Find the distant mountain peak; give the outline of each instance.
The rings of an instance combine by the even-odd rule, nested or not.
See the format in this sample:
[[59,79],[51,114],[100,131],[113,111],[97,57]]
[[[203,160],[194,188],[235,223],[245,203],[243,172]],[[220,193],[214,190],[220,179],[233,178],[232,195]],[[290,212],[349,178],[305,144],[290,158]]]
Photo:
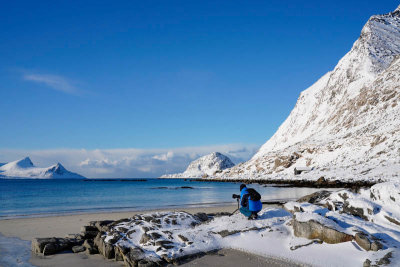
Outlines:
[[222,171],[235,165],[227,156],[219,152],[213,152],[197,159],[191,162],[187,168],[183,173],[164,175],[161,177],[168,178],[198,178],[215,175],[217,173]]
[[0,165],[0,178],[49,178],[47,179],[54,178],[86,178],[78,174],[69,171],[60,163],[58,163],[49,167],[45,167],[43,168],[39,167],[35,167],[29,157],[22,158],[23,159]]
[[20,160],[16,161],[15,160],[15,165],[20,166],[18,167],[25,168],[34,167],[34,165],[29,157],[26,157]]

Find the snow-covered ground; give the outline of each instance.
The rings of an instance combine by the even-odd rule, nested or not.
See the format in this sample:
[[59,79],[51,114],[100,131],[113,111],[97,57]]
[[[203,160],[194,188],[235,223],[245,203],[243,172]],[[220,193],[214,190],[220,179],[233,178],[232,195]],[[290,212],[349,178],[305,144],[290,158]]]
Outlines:
[[43,179],[56,178],[78,178],[83,179],[81,178],[86,178],[76,173],[71,172],[67,170],[59,163],[52,166],[43,168],[34,166],[34,165],[28,156],[26,158],[8,163],[4,164],[0,166],[0,178],[39,178]]
[[190,163],[186,170],[182,173],[172,174],[167,174],[160,177],[162,178],[197,178],[213,176],[217,173],[221,171],[234,166],[235,164],[231,161],[229,157],[218,152],[213,152],[213,153],[203,156],[197,159]]
[[[277,208],[266,208],[261,211],[257,220],[249,220],[239,213],[229,216],[215,216],[207,218],[204,213],[192,215],[184,212],[166,212],[138,215],[113,225],[103,237],[105,243],[113,244],[116,249],[122,252],[131,249],[131,254],[138,258],[154,261],[172,261],[188,255],[224,248],[231,248],[238,249],[261,255],[288,259],[298,263],[310,264],[314,266],[361,266],[368,259],[375,264],[391,251],[390,265],[399,266],[400,260],[400,183],[382,183],[375,186],[358,194],[343,190],[333,193],[314,204],[308,203],[290,202],[285,205],[285,209]],[[338,243],[332,242],[320,242],[321,238],[315,237],[311,240],[303,237],[294,230],[295,221],[302,223],[316,222],[319,228],[310,230],[311,234],[318,231],[323,234],[331,228],[351,238],[345,242]],[[376,251],[363,249],[355,237],[358,233],[361,237],[361,233],[377,247]],[[364,212],[365,217],[361,218],[362,214],[360,210]]]
[[351,49],[339,62],[334,69],[326,74],[313,85],[301,93],[293,110],[277,131],[250,160],[215,175],[222,178],[273,179],[296,179],[293,174],[294,167],[314,167],[315,171],[303,176],[304,179],[317,179],[322,176],[329,179],[348,180],[370,180],[375,181],[397,179],[400,175],[400,25],[400,8],[397,8],[393,13],[372,16],[363,28],[360,36]]

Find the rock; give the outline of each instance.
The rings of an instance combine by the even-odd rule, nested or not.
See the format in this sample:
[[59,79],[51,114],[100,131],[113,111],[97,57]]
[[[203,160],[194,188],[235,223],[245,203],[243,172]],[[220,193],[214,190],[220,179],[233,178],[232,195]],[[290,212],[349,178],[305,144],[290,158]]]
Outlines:
[[400,226],[400,222],[397,220],[391,217],[385,215],[384,217],[390,222],[395,224],[399,226]]
[[391,263],[390,258],[392,258],[392,252],[390,252],[388,253],[376,263],[379,265],[389,265]]
[[94,241],[94,245],[99,248],[100,246],[100,242],[101,244],[100,240],[102,239],[102,235],[105,233],[99,232],[96,236],[93,241]]
[[76,253],[82,252],[86,250],[86,247],[82,246],[74,246],[73,248],[72,246],[72,250],[75,254]]
[[373,251],[377,251],[382,249],[383,247],[383,246],[380,242],[376,241],[375,241],[371,243],[371,250]]
[[366,259],[363,264],[363,267],[370,267],[371,265],[371,261],[368,259]]
[[188,238],[184,236],[179,234],[178,236],[183,242],[187,242],[189,239]]
[[50,243],[46,244],[43,250],[43,254],[44,256],[48,255],[52,255],[57,253],[57,250],[56,243]]
[[86,248],[86,252],[89,254],[98,254],[99,252],[98,248],[94,245],[94,241],[90,239],[88,239],[84,241],[83,246],[84,247]]
[[118,245],[114,247],[115,256],[115,260],[118,261],[124,261],[124,257],[128,252],[129,254],[129,247],[121,246],[122,245]]
[[139,242],[141,243],[139,244],[144,244],[151,240],[151,236],[145,233],[144,233],[141,238]]
[[342,208],[343,213],[349,214],[355,216],[356,216],[365,220],[368,221],[368,217],[364,215],[364,211],[363,208],[354,207],[349,204],[349,202],[345,201]]
[[150,233],[151,238],[155,240],[156,239],[158,239],[162,237],[163,236],[156,232],[152,232],[154,233]]
[[115,254],[114,247],[113,245],[106,242],[103,242],[102,250],[102,254],[105,258],[110,259],[115,258]]
[[201,221],[204,222],[208,220],[209,219],[207,214],[205,213],[200,212],[193,215]]
[[145,260],[140,260],[138,263],[138,267],[153,267],[157,265],[153,262]]
[[155,242],[156,247],[157,246],[160,246],[165,248],[167,244],[168,245],[173,243],[173,242],[166,240],[159,240]]
[[144,252],[140,248],[136,247],[132,248],[130,248],[129,252],[125,253],[123,257],[124,257],[124,262],[125,266],[137,266],[139,261],[145,258]]
[[102,232],[102,231],[104,232],[109,231],[109,227],[107,227],[115,221],[111,220],[103,220],[101,221],[96,221],[94,226],[98,229],[98,231]]
[[322,190],[302,197],[296,201],[301,203],[303,202],[307,202],[313,204],[315,204],[326,198],[331,195],[331,193],[330,191]]
[[80,243],[78,242],[81,242],[75,239],[63,238],[58,238],[52,237],[54,238],[35,238],[32,240],[31,247],[32,251],[36,253],[42,253],[45,255],[51,255],[62,251],[69,250],[74,246]]
[[350,241],[354,238],[352,236],[345,233],[340,232],[334,229],[332,229],[318,222],[311,220],[304,222],[298,222],[294,216],[293,223],[294,235],[298,237],[304,237],[310,239],[319,239],[326,243],[333,244]]
[[97,228],[97,227],[88,225],[90,226],[84,226],[81,228],[81,232],[84,239],[86,239],[95,238],[98,232],[99,232]]
[[231,231],[225,230],[221,231],[216,233],[218,234],[222,237],[224,237],[235,234],[241,232],[240,230]]
[[357,244],[365,250],[367,251],[371,250],[371,243],[367,236],[363,233],[356,233],[354,237]]
[[371,242],[371,238],[367,235],[364,233],[356,233],[354,237],[355,240],[357,244],[365,250],[368,251],[372,250],[373,251],[377,251],[383,248],[382,244],[376,240],[372,240]]

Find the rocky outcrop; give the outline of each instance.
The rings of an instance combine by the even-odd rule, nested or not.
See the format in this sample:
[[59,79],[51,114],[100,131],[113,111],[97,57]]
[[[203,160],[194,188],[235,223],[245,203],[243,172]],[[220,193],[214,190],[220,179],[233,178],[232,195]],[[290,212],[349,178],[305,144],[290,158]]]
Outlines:
[[353,236],[339,231],[328,226],[320,222],[311,219],[307,221],[298,221],[294,215],[293,221],[293,225],[294,235],[298,237],[303,237],[309,239],[318,239],[324,242],[331,244],[341,243],[353,240]]
[[[259,150],[250,160],[217,174],[216,177],[227,178],[239,178],[296,180],[300,176],[314,181],[323,175],[328,180],[354,181],[359,180],[387,180],[400,175],[400,169],[398,159],[398,148],[400,144],[400,75],[400,11],[396,11],[380,15],[374,15],[368,20],[350,51],[341,59],[333,70],[327,73],[314,84],[301,93],[293,110],[277,131]],[[295,167],[314,167],[313,171],[296,176],[293,174]]]
[[52,255],[63,251],[70,250],[75,246],[81,245],[83,242],[83,240],[67,238],[59,238],[54,237],[50,238],[35,238],[32,240],[31,247],[32,251],[38,254],[48,255]]

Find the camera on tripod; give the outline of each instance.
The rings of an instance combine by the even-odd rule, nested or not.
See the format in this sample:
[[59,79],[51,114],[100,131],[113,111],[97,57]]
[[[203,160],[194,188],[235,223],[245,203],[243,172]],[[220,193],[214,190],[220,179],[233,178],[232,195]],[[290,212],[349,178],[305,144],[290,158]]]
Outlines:
[[234,194],[232,196],[233,199],[240,199],[240,195]]

